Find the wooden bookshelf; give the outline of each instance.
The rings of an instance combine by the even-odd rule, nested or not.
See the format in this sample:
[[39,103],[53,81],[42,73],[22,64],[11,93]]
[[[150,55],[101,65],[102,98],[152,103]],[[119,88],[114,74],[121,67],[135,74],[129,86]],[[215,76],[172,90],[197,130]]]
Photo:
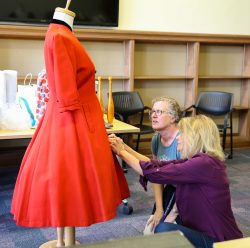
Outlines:
[[[184,108],[194,104],[200,91],[205,90],[212,90],[228,91],[234,93],[234,146],[250,146],[250,40],[250,36],[246,35],[191,34],[185,33],[130,31],[114,29],[92,29],[76,28],[74,32],[88,52],[96,67],[96,76],[102,76],[104,80],[103,87],[104,102],[106,105],[107,85],[108,76],[113,76],[113,91],[125,90],[130,91],[135,90],[139,91],[145,104],[150,106],[152,98],[162,95],[167,95],[175,98]],[[0,25],[0,54],[1,58],[0,65],[1,69],[13,69],[18,71],[18,82],[22,83],[27,72],[33,74],[33,84],[37,79],[38,72],[44,68],[43,59],[43,44],[47,27]]]

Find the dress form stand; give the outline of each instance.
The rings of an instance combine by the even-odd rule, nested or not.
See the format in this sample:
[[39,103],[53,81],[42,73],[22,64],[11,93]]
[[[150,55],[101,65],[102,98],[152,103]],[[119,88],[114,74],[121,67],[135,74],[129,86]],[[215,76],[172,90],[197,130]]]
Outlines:
[[[50,248],[63,247],[72,246],[80,243],[75,241],[75,227],[57,227],[57,240],[55,240],[49,241],[41,245],[39,248]],[[67,0],[67,3],[65,9],[60,7],[56,8],[55,13],[54,11],[53,19],[61,21],[65,23],[72,29],[73,27],[73,22],[75,17],[75,13],[69,10],[68,10],[71,0]]]

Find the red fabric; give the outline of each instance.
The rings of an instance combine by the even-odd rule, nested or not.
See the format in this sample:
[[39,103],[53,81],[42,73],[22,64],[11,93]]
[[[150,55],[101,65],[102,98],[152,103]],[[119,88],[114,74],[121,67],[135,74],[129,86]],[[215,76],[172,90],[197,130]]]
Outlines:
[[99,103],[95,93],[95,67],[80,43],[67,27],[57,24],[51,24],[46,35],[45,46],[45,61],[50,91],[50,97],[45,114],[36,131],[23,159],[14,192],[11,210],[18,225],[33,227],[40,227],[51,226],[55,227],[74,226],[86,226],[111,219],[116,215],[116,208],[124,198],[129,196],[128,186],[118,161],[113,156],[109,144]]

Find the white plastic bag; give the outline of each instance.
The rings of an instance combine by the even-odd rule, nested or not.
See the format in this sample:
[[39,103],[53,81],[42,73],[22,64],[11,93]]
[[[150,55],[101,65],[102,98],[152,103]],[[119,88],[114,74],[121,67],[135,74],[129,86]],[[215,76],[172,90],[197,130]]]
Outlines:
[[[21,107],[24,110],[28,113],[30,118],[31,126],[34,127],[36,126],[35,111],[36,113],[36,85],[34,84],[32,84],[32,74],[30,73],[28,74],[27,74],[24,80],[24,84],[22,85],[18,85],[18,90],[17,95],[18,103]],[[29,77],[29,83],[27,84],[28,79]]]

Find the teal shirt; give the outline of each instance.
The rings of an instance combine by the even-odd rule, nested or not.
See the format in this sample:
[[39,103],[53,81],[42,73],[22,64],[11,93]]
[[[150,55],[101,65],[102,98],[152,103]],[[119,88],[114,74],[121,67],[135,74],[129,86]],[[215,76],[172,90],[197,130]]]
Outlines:
[[157,133],[152,137],[151,148],[153,154],[157,159],[158,160],[167,160],[165,161],[174,160],[178,160],[181,158],[180,155],[179,151],[177,149],[177,145],[178,145],[176,137],[175,139],[173,141],[170,146],[163,146],[161,142],[161,138],[159,133]]

